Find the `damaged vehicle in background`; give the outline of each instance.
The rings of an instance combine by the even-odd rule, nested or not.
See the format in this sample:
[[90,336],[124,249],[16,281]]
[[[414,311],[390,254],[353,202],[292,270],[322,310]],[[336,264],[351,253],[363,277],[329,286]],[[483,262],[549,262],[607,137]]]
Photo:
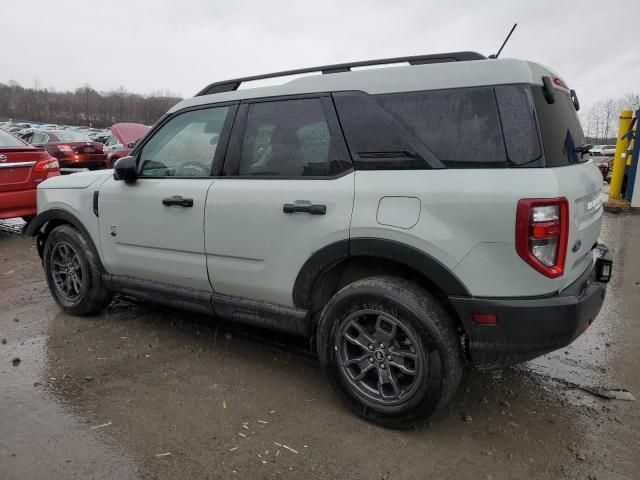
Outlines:
[[112,168],[116,160],[123,157],[128,156],[135,143],[148,132],[151,127],[142,124],[134,123],[116,123],[111,128],[111,137],[106,141],[104,150],[107,155],[108,167]]

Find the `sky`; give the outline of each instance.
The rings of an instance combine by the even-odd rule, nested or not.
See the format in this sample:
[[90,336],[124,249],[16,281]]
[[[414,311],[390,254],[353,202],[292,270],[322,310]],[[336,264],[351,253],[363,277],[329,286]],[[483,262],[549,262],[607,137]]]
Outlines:
[[23,86],[72,90],[87,83],[97,90],[121,88],[144,94],[166,90],[182,97],[190,97],[208,83],[236,77],[310,66],[379,58],[467,50],[488,54],[495,53],[514,22],[519,25],[500,57],[520,58],[545,64],[558,72],[577,93],[584,107],[602,99],[619,97],[627,93],[640,93],[640,0],[509,0],[368,1],[328,0],[285,1],[203,0],[127,0],[89,1],[85,0],[25,1],[0,0],[1,38],[0,82],[17,81]]

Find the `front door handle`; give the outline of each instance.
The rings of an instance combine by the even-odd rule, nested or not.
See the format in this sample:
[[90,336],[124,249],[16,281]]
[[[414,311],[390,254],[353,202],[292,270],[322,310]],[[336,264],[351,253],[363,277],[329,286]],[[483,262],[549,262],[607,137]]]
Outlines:
[[173,205],[185,207],[193,207],[193,199],[189,198],[184,198],[179,195],[175,195],[168,198],[164,198],[161,203],[165,206],[173,206]]
[[298,201],[292,204],[283,204],[283,212],[289,214],[298,212],[311,214],[312,215],[326,215],[326,205],[320,204],[313,204],[308,201]]

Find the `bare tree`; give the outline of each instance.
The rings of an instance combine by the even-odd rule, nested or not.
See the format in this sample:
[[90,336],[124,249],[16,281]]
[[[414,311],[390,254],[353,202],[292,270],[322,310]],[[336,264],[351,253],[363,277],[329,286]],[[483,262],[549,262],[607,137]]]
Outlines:
[[[170,92],[161,92],[148,95],[142,95],[129,92],[122,87],[109,92],[99,92],[86,84],[72,92],[58,92],[52,89],[34,88],[25,88],[13,79],[6,84],[0,83],[0,118],[7,118],[49,123],[106,127],[119,122],[131,122],[147,124],[153,124],[160,116],[181,99]],[[34,87],[39,86],[39,81]]]

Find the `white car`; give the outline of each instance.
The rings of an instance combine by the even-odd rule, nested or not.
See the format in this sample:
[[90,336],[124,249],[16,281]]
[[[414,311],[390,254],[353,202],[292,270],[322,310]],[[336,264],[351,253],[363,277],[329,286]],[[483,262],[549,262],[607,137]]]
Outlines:
[[615,145],[603,145],[601,150],[600,151],[600,155],[605,156],[614,156],[616,147]]
[[601,156],[602,154],[602,150],[604,146],[605,145],[595,145],[589,149],[589,152],[591,156]]
[[[493,60],[470,51],[318,67],[218,82],[173,107],[132,150],[111,169],[45,180],[38,188],[38,214],[26,231],[35,237],[53,298],[66,313],[85,316],[107,307],[115,292],[314,339],[321,363],[334,387],[358,415],[385,426],[408,427],[420,422],[451,399],[458,386],[464,365],[487,368],[514,364],[567,345],[586,330],[600,311],[611,271],[610,257],[598,240],[603,212],[600,200],[602,177],[589,157],[576,111],[577,97],[555,73],[535,63],[511,59]],[[245,81],[322,71],[270,87],[237,89]],[[407,62],[408,66],[350,71],[354,67]]]

